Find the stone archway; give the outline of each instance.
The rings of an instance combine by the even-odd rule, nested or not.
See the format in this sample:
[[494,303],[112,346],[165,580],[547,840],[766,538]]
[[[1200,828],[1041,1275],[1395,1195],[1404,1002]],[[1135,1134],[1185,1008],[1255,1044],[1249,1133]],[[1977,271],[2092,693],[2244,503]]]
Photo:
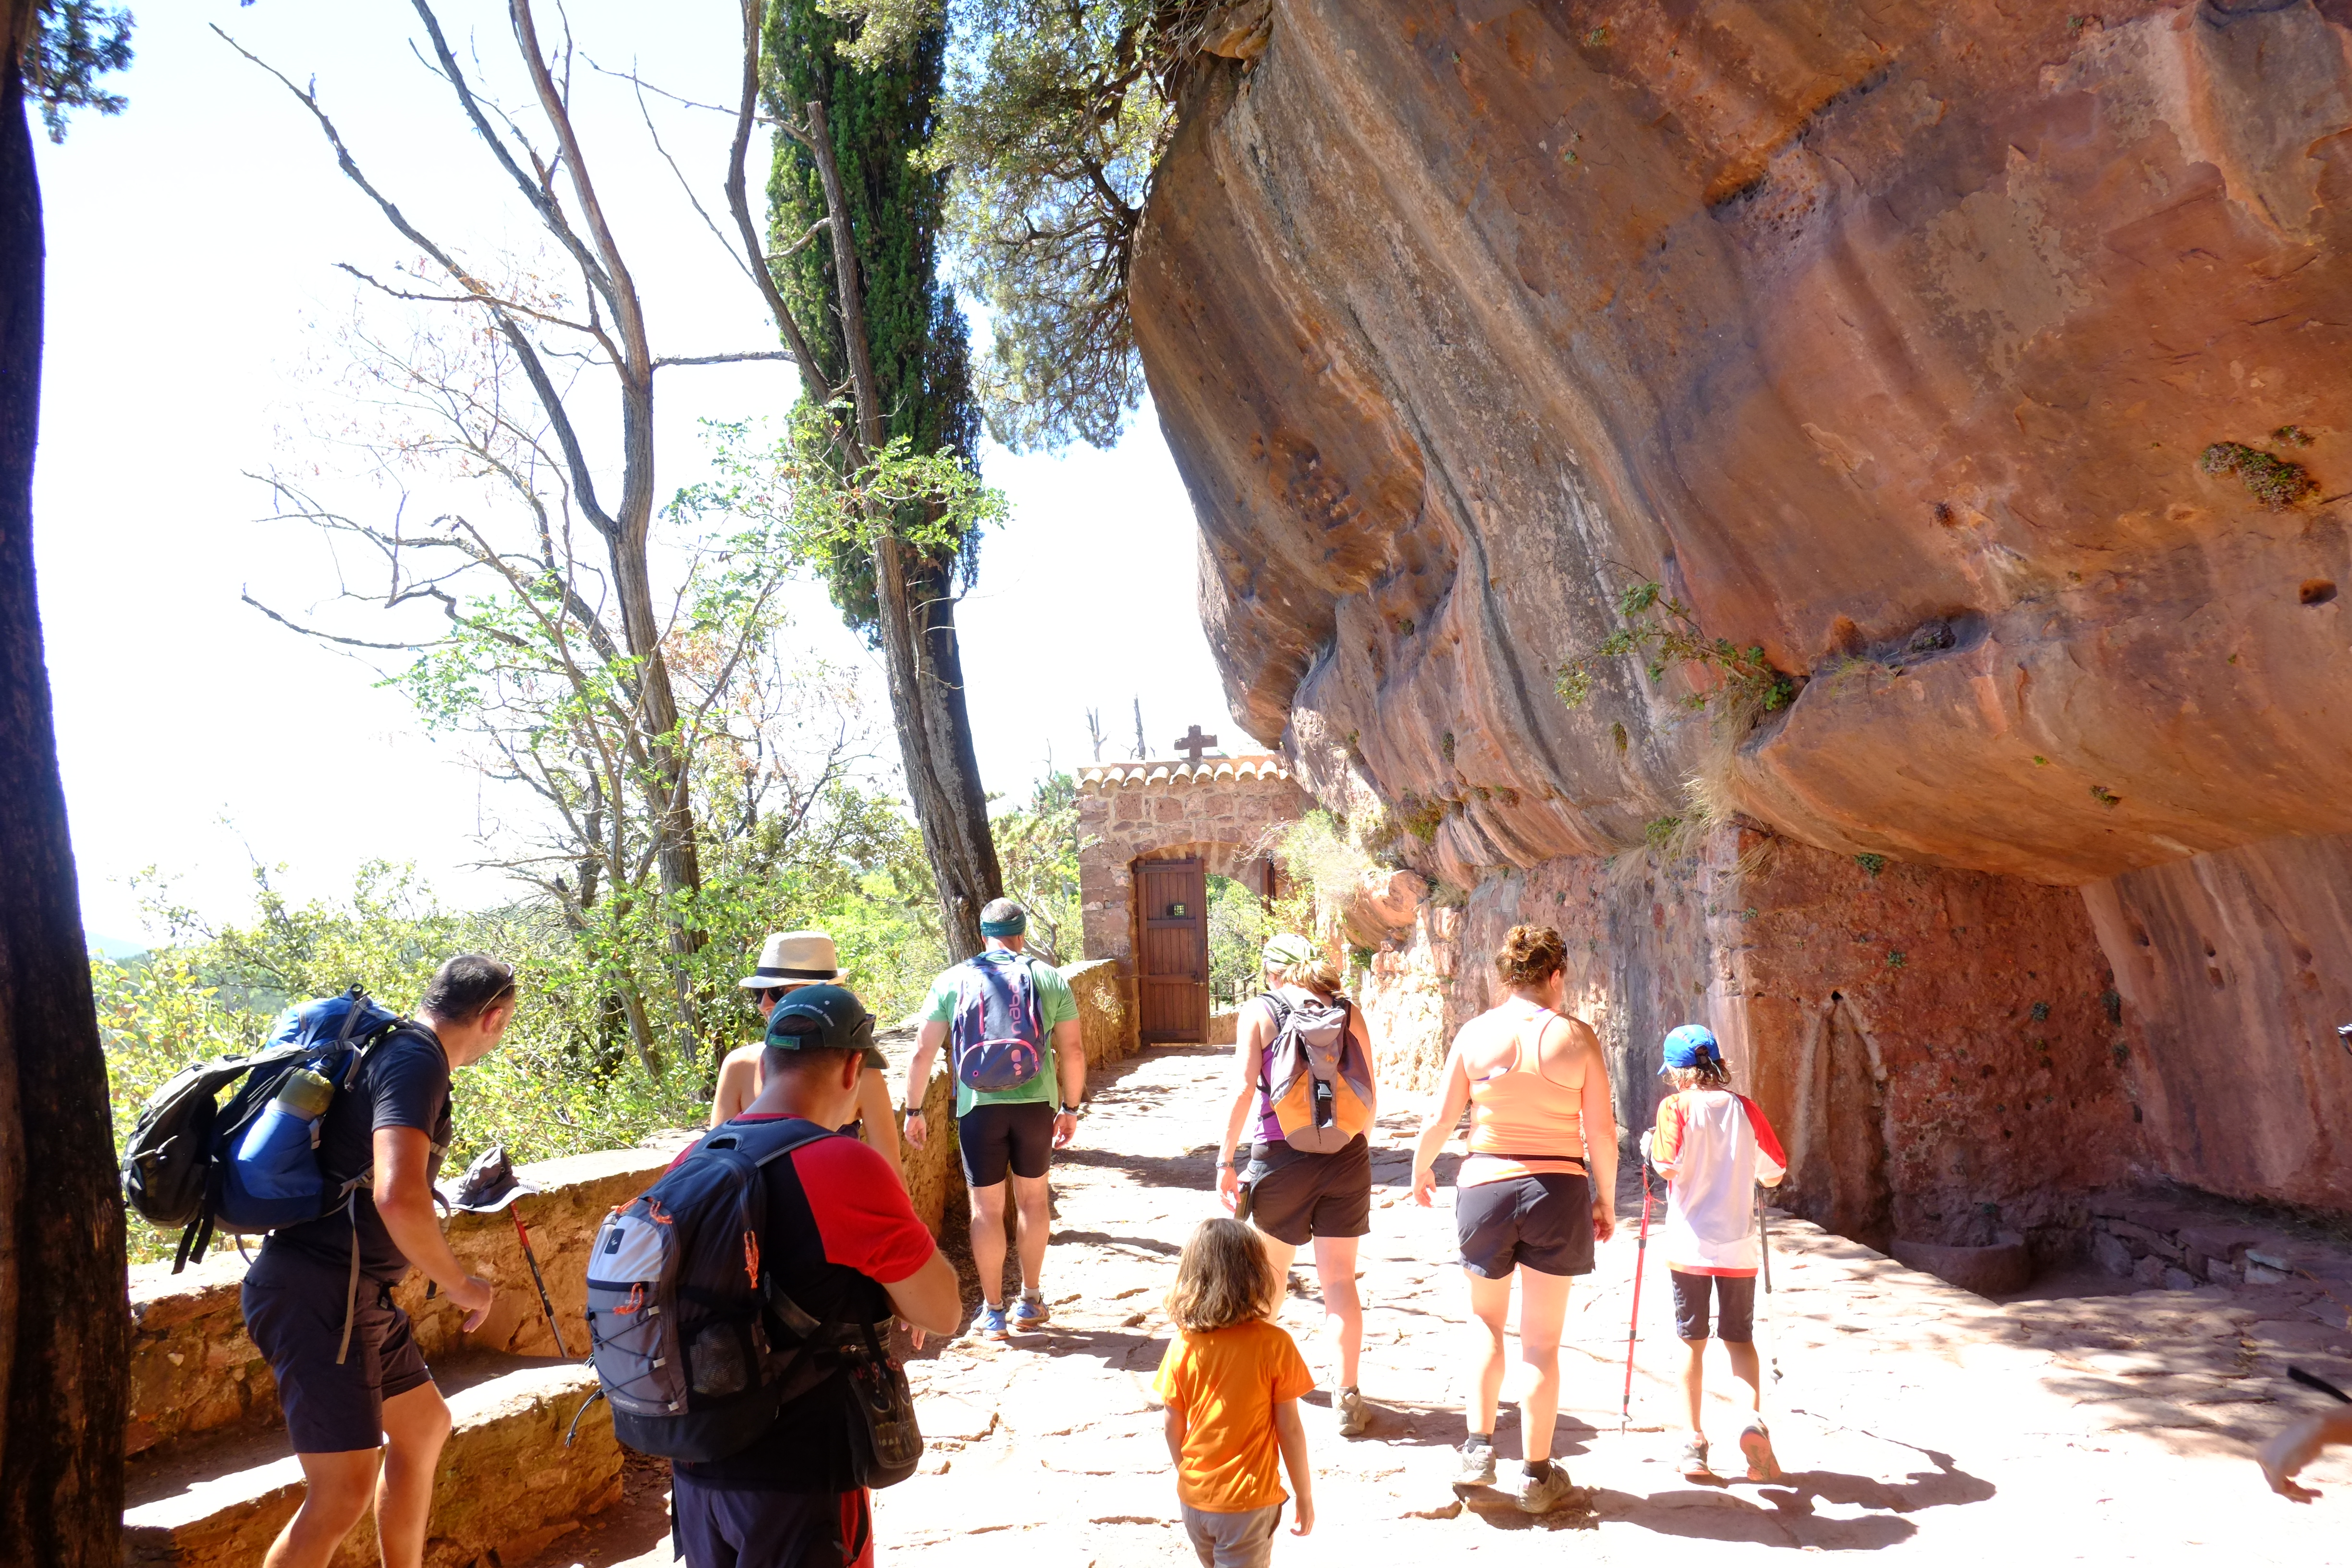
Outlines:
[[1228,876],[1271,892],[1264,845],[1274,831],[1299,818],[1313,804],[1279,757],[1261,755],[1187,762],[1150,762],[1086,768],[1079,772],[1080,890],[1085,954],[1115,961],[1131,1031],[1141,1033],[1138,970],[1145,913],[1139,905],[1139,863],[1198,858],[1204,875]]

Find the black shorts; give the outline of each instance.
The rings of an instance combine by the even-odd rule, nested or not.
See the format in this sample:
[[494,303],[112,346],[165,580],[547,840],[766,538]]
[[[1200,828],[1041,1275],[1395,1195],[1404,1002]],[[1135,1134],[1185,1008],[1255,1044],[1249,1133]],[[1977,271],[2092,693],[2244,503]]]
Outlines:
[[1251,1188],[1251,1221],[1265,1234],[1293,1247],[1303,1245],[1316,1237],[1349,1238],[1370,1233],[1371,1173],[1367,1138],[1360,1134],[1341,1150],[1327,1155],[1302,1152],[1279,1141],[1253,1144],[1249,1163],[1241,1178]]
[[1694,1274],[1670,1268],[1677,1336],[1687,1342],[1703,1341],[1709,1337],[1709,1301],[1711,1289],[1717,1300],[1716,1336],[1727,1343],[1752,1343],[1756,1277]]
[[691,1568],[870,1568],[874,1554],[869,1495],[863,1488],[845,1492],[799,1493],[713,1487],[681,1472],[672,1476],[672,1520],[675,1552]]
[[291,1251],[265,1246],[243,1281],[241,1300],[247,1332],[271,1367],[291,1445],[297,1454],[337,1453],[378,1448],[383,1444],[383,1403],[433,1382],[405,1313],[392,1303],[391,1287],[362,1276],[348,1353],[339,1366],[349,1289],[348,1271]]
[[1030,1180],[1046,1175],[1049,1166],[1055,1111],[1054,1106],[1042,1102],[977,1105],[957,1121],[961,1157],[968,1186],[988,1187],[1005,1182],[1008,1173]]
[[1517,1266],[1549,1275],[1578,1276],[1593,1271],[1594,1246],[1590,1181],[1582,1174],[1553,1172],[1455,1188],[1454,1206],[1462,1266],[1472,1274],[1489,1279],[1507,1279]]

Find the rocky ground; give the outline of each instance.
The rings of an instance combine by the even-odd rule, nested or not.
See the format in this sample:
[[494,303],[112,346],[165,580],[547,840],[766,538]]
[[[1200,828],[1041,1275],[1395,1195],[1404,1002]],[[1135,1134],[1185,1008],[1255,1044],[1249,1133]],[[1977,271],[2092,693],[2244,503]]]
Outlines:
[[[1759,1332],[1780,1373],[1767,1405],[1788,1477],[1780,1485],[1685,1483],[1674,1470],[1676,1362],[1663,1269],[1654,1260],[1643,1294],[1631,1432],[1618,1430],[1634,1247],[1630,1225],[1570,1303],[1559,1450],[1582,1492],[1580,1506],[1535,1521],[1495,1494],[1458,1499],[1450,1483],[1462,1426],[1454,1394],[1465,1312],[1447,1209],[1416,1210],[1405,1198],[1412,1108],[1386,1119],[1376,1159],[1376,1226],[1362,1252],[1368,1327],[1363,1388],[1377,1410],[1370,1432],[1350,1442],[1332,1436],[1324,1393],[1309,1399],[1319,1523],[1312,1538],[1283,1541],[1277,1558],[1296,1564],[1436,1562],[1461,1552],[1495,1563],[1654,1561],[1656,1552],[1706,1543],[1708,1561],[1766,1560],[1769,1551],[1895,1550],[1924,1557],[2027,1553],[2027,1561],[2167,1562],[2209,1554],[2242,1563],[2341,1561],[2352,1525],[2352,1462],[2330,1460],[2310,1475],[2329,1495],[2302,1509],[2267,1492],[2245,1447],[2312,1401],[2283,1378],[2287,1360],[2352,1382],[2347,1307],[2314,1286],[2151,1291],[2087,1275],[2058,1279],[2006,1305],[1968,1295],[1797,1221],[1776,1220],[1774,1289]],[[1219,1050],[1177,1047],[1101,1073],[1079,1141],[1056,1164],[1056,1229],[1044,1284],[1056,1318],[1049,1331],[1008,1343],[936,1342],[910,1363],[930,1452],[923,1475],[877,1497],[882,1562],[1118,1565],[1189,1563],[1149,1384],[1166,1342],[1160,1303],[1185,1233],[1214,1207],[1208,1179]],[[667,1564],[658,1472],[633,1472],[630,1501],[549,1552],[543,1568]],[[1312,1273],[1301,1270],[1283,1318],[1318,1363]],[[1719,1456],[1731,1453],[1738,1415],[1723,1400],[1709,1416]],[[1507,1403],[1497,1444],[1516,1456],[1517,1435]]]

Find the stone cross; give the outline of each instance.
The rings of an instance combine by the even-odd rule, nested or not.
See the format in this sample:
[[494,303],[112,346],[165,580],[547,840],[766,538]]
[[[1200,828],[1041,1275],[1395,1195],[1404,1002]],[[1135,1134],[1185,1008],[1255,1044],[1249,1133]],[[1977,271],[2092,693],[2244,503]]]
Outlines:
[[1219,738],[1213,734],[1203,735],[1196,722],[1189,727],[1189,732],[1175,743],[1175,748],[1186,754],[1189,761],[1195,765],[1201,761],[1202,752],[1208,747],[1215,745]]

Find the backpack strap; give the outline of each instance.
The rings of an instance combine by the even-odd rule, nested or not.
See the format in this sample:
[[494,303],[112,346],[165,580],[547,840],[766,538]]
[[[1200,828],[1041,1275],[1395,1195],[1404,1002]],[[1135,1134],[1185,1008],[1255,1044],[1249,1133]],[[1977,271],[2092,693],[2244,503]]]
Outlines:
[[[694,1149],[695,1155],[712,1149],[733,1149],[761,1167],[823,1138],[844,1136],[836,1131],[796,1117],[775,1122],[751,1122],[740,1127],[731,1121],[709,1131]],[[745,1137],[755,1137],[762,1143],[776,1136],[772,1148],[745,1147]]]
[[1269,1065],[1272,1048],[1280,1037],[1293,1009],[1274,992],[1266,992],[1257,999],[1266,1004],[1274,1029],[1274,1036],[1261,1050],[1258,1077],[1261,1098],[1260,1110],[1262,1114],[1269,1110],[1271,1106],[1271,1092]]
[[[827,1138],[845,1136],[835,1131],[795,1117],[781,1123],[751,1123],[733,1134],[728,1131],[734,1123],[722,1124],[696,1146],[696,1154],[711,1148],[733,1148],[761,1168],[803,1147]],[[814,1346],[814,1340],[829,1326],[838,1326],[838,1320],[820,1320],[806,1311],[773,1283],[773,1277],[763,1267],[760,1287],[762,1297],[786,1330],[803,1342],[790,1366],[794,1366]],[[743,1147],[740,1133],[780,1133],[772,1146],[758,1152]]]

